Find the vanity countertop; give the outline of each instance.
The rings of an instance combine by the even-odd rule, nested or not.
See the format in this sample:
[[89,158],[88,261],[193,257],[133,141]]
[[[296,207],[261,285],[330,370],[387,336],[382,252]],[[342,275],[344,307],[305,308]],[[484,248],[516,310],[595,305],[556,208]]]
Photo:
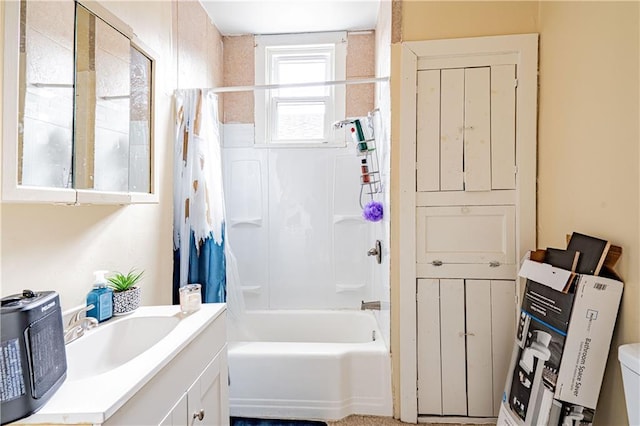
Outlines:
[[200,310],[186,315],[182,314],[178,305],[156,306],[142,306],[129,315],[114,318],[87,332],[78,341],[89,337],[91,333],[99,332],[100,327],[109,327],[112,323],[138,317],[147,317],[170,316],[178,319],[177,325],[165,336],[147,350],[122,365],[102,373],[83,378],[73,379],[67,378],[58,390],[44,406],[33,415],[17,421],[18,424],[102,424],[120,408],[208,326],[226,310],[226,303],[202,304]]

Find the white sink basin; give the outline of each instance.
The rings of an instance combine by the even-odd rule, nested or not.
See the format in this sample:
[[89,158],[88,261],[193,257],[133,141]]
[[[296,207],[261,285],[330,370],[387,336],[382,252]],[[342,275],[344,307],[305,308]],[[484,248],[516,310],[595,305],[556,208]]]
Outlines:
[[134,316],[110,320],[87,332],[82,337],[66,346],[67,362],[67,381],[80,380],[107,372],[126,363],[147,350],[157,343],[177,326],[180,320],[178,316]]
[[[181,314],[179,305],[142,306],[129,315],[114,318],[89,331],[66,347],[68,365],[67,378],[47,403],[32,415],[20,420],[20,424],[39,425],[66,424],[125,425],[158,424],[160,420],[148,421],[141,420],[156,415],[147,413],[149,401],[142,396],[151,390],[155,395],[152,403],[163,407],[170,406],[169,401],[177,401],[204,369],[215,353],[208,353],[211,347],[226,346],[225,303],[204,303],[198,311],[185,315]],[[112,417],[119,420],[107,422]],[[154,399],[161,394],[162,400]]]

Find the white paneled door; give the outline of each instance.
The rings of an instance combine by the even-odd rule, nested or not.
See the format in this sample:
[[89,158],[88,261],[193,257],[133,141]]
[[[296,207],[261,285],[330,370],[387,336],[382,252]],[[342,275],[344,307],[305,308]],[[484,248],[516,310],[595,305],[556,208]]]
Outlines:
[[516,90],[515,64],[467,68],[418,70],[417,123],[417,176],[416,181],[417,191],[482,191],[515,189],[516,159],[515,154],[516,138],[515,125]]
[[[416,302],[417,411],[420,416],[479,417],[497,417],[515,333],[516,277],[518,260],[535,233],[531,218],[535,218],[535,189],[535,155],[528,157],[525,153],[535,153],[535,133],[527,133],[530,122],[522,119],[523,115],[535,110],[535,99],[530,97],[535,84],[535,75],[531,73],[531,64],[523,65],[521,56],[509,50],[487,54],[473,53],[474,48],[497,41],[511,43],[511,39],[491,38],[416,44],[415,81],[416,89],[415,110],[415,180],[411,179],[415,193],[411,221],[414,225],[412,254],[415,254]],[[519,77],[526,80],[524,93],[520,93]],[[533,100],[533,107],[522,108],[525,99]],[[403,410],[403,421],[413,421],[411,417]]]
[[425,415],[487,417],[496,417],[505,383],[515,328],[515,311],[512,307],[515,296],[515,282],[507,280],[418,279],[417,294],[418,333],[417,337],[418,359],[418,412]]

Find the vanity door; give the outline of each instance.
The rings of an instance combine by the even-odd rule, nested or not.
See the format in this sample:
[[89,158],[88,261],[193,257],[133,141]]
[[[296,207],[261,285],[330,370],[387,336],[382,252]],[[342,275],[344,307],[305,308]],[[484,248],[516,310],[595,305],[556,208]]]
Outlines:
[[192,425],[221,426],[229,424],[228,385],[227,356],[226,344],[222,349],[209,364],[187,393],[187,405],[188,425]]
[[182,426],[186,425],[187,413],[187,394],[185,393],[179,401],[173,406],[171,410],[166,416],[159,424],[158,426]]

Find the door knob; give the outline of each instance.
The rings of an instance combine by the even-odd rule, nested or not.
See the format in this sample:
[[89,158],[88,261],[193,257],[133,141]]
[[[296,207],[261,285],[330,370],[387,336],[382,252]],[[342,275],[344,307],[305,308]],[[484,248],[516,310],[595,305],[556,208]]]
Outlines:
[[200,410],[193,413],[193,419],[198,419],[196,420],[202,421],[203,420],[205,415],[205,411],[204,409],[200,409]]

